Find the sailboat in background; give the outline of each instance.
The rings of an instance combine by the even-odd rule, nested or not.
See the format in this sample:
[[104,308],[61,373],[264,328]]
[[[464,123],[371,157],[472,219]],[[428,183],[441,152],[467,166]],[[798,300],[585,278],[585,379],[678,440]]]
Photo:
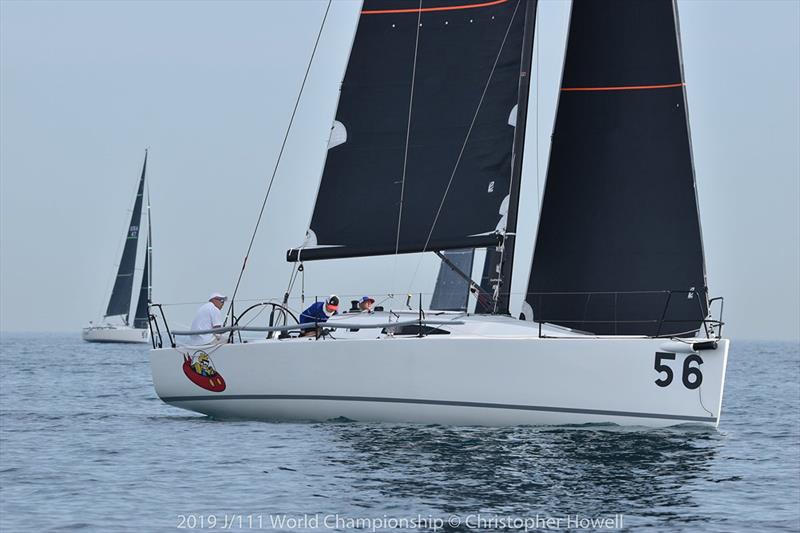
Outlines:
[[[709,313],[716,299],[708,296],[688,123],[675,0],[574,0],[572,7],[562,81],[537,235],[517,234],[518,209],[539,210],[534,201],[519,201],[537,0],[365,0],[345,74],[316,204],[305,244],[286,253],[299,271],[303,261],[435,251],[464,282],[456,284],[445,269],[440,286],[456,287],[433,304],[448,311],[415,309],[332,316],[313,337],[296,337],[297,325],[269,323],[264,327],[239,326],[241,315],[228,326],[200,333],[230,333],[229,342],[200,347],[178,345],[175,336],[193,332],[167,331],[167,342],[157,333],[150,359],[156,393],[166,403],[213,416],[278,420],[324,420],[341,417],[352,420],[477,425],[614,423],[628,425],[663,426],[688,423],[716,426],[720,418],[729,342],[721,336],[722,321]],[[520,314],[510,312],[515,239],[535,239],[535,253]],[[472,254],[446,250],[487,249],[481,283],[470,281]],[[236,331],[269,332],[261,341],[235,342]],[[476,290],[481,309],[468,314],[464,290]]]
[[[144,162],[121,259],[115,281],[102,323],[98,325],[91,324],[82,330],[82,339],[89,342],[134,343],[147,343],[150,339],[148,323],[148,306],[151,300],[151,230],[149,197],[147,204],[147,238],[142,276],[132,325],[130,321],[130,315],[135,271],[142,217],[142,211],[145,189],[147,158],[146,150]],[[119,316],[120,324],[107,320]]]

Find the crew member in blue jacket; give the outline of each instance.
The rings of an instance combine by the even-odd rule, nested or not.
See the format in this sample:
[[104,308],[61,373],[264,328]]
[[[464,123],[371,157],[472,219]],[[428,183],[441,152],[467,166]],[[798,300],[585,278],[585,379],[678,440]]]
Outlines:
[[323,302],[316,302],[303,311],[300,315],[301,336],[308,336],[315,335],[317,324],[326,322],[330,316],[336,315],[339,303],[339,299],[336,295],[332,295]]

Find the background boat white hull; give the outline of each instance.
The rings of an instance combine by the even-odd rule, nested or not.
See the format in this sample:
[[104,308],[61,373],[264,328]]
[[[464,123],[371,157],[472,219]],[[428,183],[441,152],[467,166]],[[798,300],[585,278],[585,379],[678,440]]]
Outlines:
[[[510,336],[491,338],[473,336],[433,335],[422,338],[410,337],[321,340],[292,339],[240,344],[226,344],[206,349],[218,374],[224,378],[225,389],[214,393],[190,381],[182,367],[185,355],[192,356],[198,348],[152,349],[150,356],[156,392],[166,403],[215,417],[275,420],[326,420],[339,417],[360,421],[410,422],[428,424],[491,425],[615,423],[623,425],[665,426],[686,423],[718,425],[729,342],[722,339],[716,349],[700,351],[687,368],[699,367],[703,384],[693,389],[684,384],[684,362],[692,353],[690,345],[663,339],[631,338],[547,338]],[[666,371],[655,371],[657,353],[674,354],[674,360],[661,357],[658,364],[669,366],[674,377],[667,386],[659,386],[655,380],[666,379]],[[687,382],[692,386],[696,376],[690,369]]]
[[91,342],[122,343],[150,343],[149,329],[138,329],[120,326],[99,326],[97,327],[87,327],[82,330],[82,337],[84,341]]

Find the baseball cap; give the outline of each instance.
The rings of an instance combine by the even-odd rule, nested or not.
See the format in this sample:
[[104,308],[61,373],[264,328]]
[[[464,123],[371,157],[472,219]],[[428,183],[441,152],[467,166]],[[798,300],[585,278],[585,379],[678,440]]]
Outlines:
[[222,295],[221,293],[215,292],[208,298],[208,302],[214,299],[221,299],[223,302],[227,300],[227,296]]
[[338,309],[339,301],[338,296],[334,295],[332,295],[326,300],[326,304],[330,307],[335,308],[333,309]]
[[363,296],[360,301],[362,303],[370,302],[371,303],[375,303],[375,300],[372,298],[368,296]]

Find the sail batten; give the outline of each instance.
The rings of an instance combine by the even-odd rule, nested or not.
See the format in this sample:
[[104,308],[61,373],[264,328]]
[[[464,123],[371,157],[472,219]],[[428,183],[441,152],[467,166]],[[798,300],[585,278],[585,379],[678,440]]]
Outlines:
[[141,221],[141,218],[147,162],[147,151],[145,156],[134,205],[116,278],[104,317],[125,315],[124,322],[128,323],[133,286],[133,282]]
[[[497,243],[500,208],[509,191],[514,127],[509,118],[517,103],[524,19],[531,0],[484,1],[450,0],[366,0],[363,7],[341,91],[334,127],[310,227],[316,245],[288,251],[289,261],[364,256],[490,246]],[[402,189],[403,215],[398,217]]]
[[611,0],[604,2],[577,0],[573,3],[562,84],[526,302],[533,308],[534,318],[598,334],[679,334],[698,330],[707,310],[706,280],[687,116],[675,10],[672,0]]

